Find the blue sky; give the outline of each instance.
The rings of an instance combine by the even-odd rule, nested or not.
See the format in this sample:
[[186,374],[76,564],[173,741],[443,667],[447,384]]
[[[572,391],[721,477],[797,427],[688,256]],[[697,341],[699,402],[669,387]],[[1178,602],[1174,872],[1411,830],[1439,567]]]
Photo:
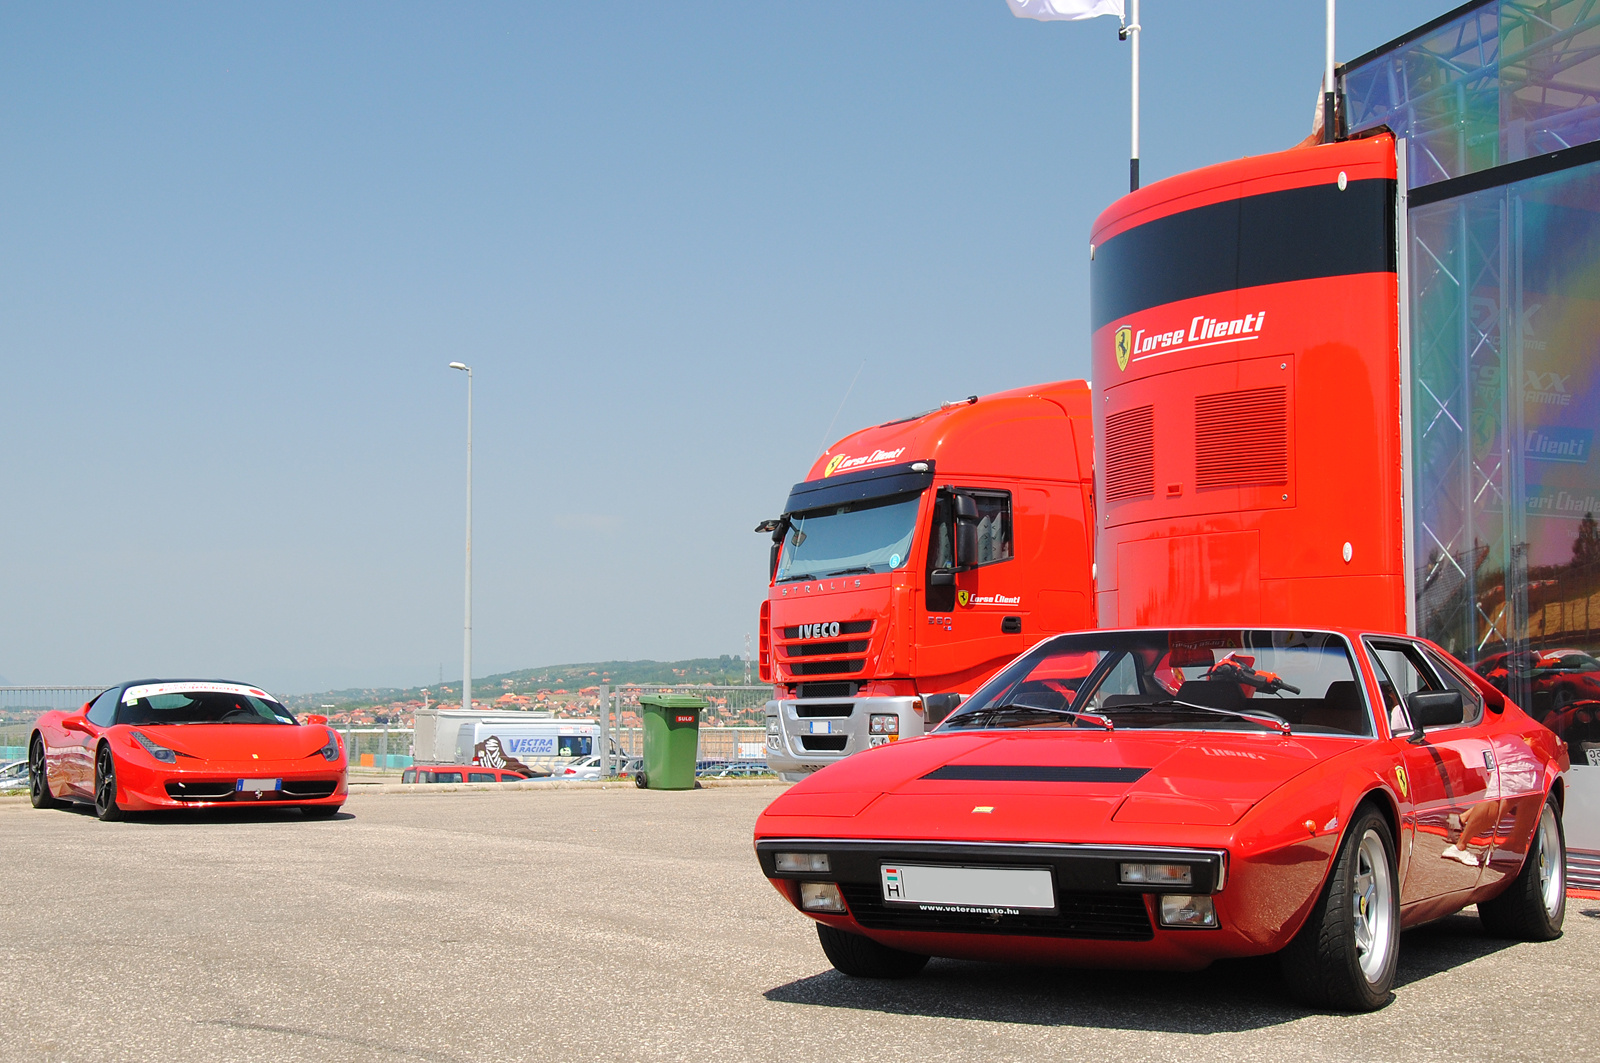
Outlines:
[[[1003,1],[614,4],[0,4],[0,375],[0,673],[16,683],[91,683],[159,673],[234,676],[292,692],[365,684],[405,685],[460,675],[465,381],[446,362],[471,362],[476,378],[475,674],[574,660],[739,654],[765,591],[766,539],[752,533],[831,437],[960,396],[1087,374],[1087,227],[1127,185],[1128,54],[1111,21],[1045,24],[1012,18]],[[1308,133],[1323,52],[1322,2],[1144,2],[1143,167],[1147,182],[1206,163],[1288,147]],[[1344,0],[1337,53],[1349,59],[1445,11],[1440,0]]]

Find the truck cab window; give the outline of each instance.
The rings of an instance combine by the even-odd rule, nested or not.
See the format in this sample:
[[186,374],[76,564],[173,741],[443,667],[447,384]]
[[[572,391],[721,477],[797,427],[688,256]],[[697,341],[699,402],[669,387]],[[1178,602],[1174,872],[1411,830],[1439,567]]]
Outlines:
[[972,492],[978,511],[978,554],[974,563],[981,565],[1010,559],[1013,555],[1012,532],[1011,497],[1009,492],[986,493],[982,492]]

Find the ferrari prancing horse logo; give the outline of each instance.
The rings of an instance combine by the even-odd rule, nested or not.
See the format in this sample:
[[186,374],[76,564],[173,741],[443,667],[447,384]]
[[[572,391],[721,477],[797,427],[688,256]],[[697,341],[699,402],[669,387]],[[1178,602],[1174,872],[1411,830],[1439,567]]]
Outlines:
[[958,603],[964,607],[969,604],[970,592],[966,590],[960,590],[957,594]]
[[1128,365],[1131,352],[1132,331],[1130,326],[1122,326],[1115,332],[1114,343],[1117,363],[1119,370],[1125,371]]
[[1409,782],[1406,770],[1403,766],[1396,766],[1394,772],[1396,780],[1402,799],[1408,799],[1409,795]]

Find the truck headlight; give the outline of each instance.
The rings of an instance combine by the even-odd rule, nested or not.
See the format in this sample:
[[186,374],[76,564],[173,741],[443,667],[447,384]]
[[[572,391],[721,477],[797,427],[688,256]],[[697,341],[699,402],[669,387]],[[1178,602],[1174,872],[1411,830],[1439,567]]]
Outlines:
[[802,909],[813,911],[821,911],[845,914],[846,909],[838,884],[830,882],[801,882],[800,887]]
[[1218,924],[1212,897],[1200,895],[1166,894],[1160,896],[1160,920],[1163,926],[1191,928],[1215,928]]
[[899,718],[897,714],[875,714],[870,714],[869,725],[869,734],[897,735],[899,730]]
[[135,740],[157,761],[170,764],[175,763],[177,756],[176,752],[156,742],[139,731],[135,730],[131,732]]

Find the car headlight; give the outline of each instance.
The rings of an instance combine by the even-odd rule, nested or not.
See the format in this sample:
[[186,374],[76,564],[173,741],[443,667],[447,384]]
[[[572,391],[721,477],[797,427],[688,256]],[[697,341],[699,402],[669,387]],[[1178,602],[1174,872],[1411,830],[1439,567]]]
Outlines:
[[331,762],[338,760],[340,755],[339,741],[335,732],[329,730],[327,742],[319,751],[325,760]]
[[152,757],[161,762],[170,764],[175,763],[177,756],[176,752],[156,742],[137,730],[131,732],[133,737]]

